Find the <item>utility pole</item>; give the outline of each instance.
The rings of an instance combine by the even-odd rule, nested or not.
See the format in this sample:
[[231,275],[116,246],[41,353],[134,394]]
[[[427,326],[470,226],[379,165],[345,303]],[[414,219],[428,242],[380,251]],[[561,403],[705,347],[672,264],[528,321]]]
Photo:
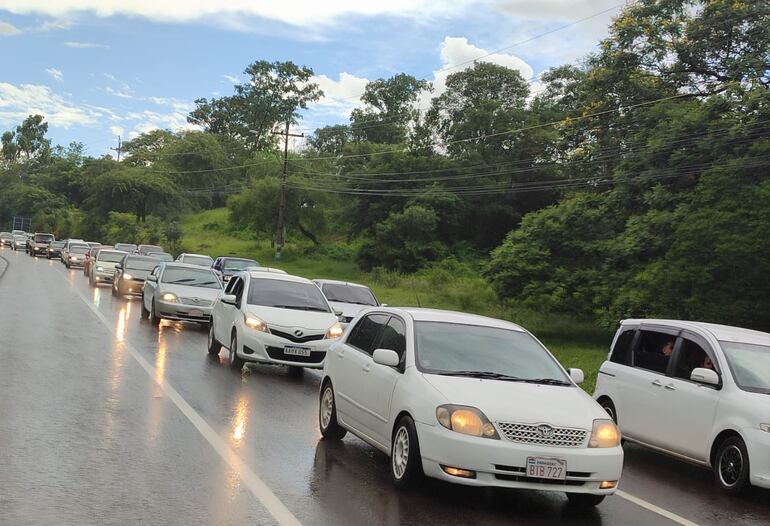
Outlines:
[[117,162],[120,162],[121,148],[122,150],[121,138],[119,134],[118,137],[118,144],[117,148],[111,148],[109,149],[113,150],[117,152]]
[[284,136],[284,156],[283,171],[281,180],[277,224],[275,237],[276,243],[276,260],[280,260],[285,241],[285,227],[286,205],[286,192],[288,168],[288,149],[289,137],[304,137],[304,134],[291,134],[289,130],[290,123],[287,119],[285,126],[285,131],[272,131],[271,133]]

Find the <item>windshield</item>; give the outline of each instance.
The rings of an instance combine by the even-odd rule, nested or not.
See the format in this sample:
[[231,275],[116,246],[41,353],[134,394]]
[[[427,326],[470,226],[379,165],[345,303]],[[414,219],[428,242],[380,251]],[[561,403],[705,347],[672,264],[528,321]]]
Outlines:
[[354,286],[343,284],[323,284],[323,291],[329,301],[366,305],[373,306],[378,306],[377,302],[372,293],[368,288],[361,286]]
[[184,263],[189,264],[206,267],[210,267],[214,261],[210,257],[206,256],[191,256],[187,255],[189,256],[184,256],[183,261]]
[[55,241],[51,243],[51,247],[54,248],[60,248],[64,246],[64,242],[62,241]]
[[160,260],[166,262],[172,262],[174,257],[167,253],[158,252],[154,252],[147,255],[150,257],[152,257]]
[[259,266],[257,262],[253,260],[247,259],[225,259],[223,262],[223,270],[241,270],[253,266]]
[[125,264],[125,268],[129,269],[138,270],[144,270],[148,271],[153,269],[159,264],[158,260],[150,259],[139,259],[129,258]]
[[38,243],[49,243],[53,241],[54,240],[54,236],[50,234],[36,234],[34,238],[34,241]]
[[87,245],[71,245],[70,248],[69,252],[75,254],[85,254],[90,251],[91,247]]
[[502,375],[509,379],[518,379],[526,381],[552,381],[569,385],[568,379],[557,363],[541,345],[528,333],[512,330],[472,325],[422,321],[415,324],[417,362],[423,372],[435,374],[455,374],[461,376],[474,376],[474,373],[493,373],[489,376]]
[[15,241],[24,241],[27,239],[26,236],[20,235],[15,235],[14,238]]
[[136,250],[137,246],[133,244],[123,244],[119,243],[115,245],[115,249],[128,252]]
[[97,261],[104,262],[112,262],[116,263],[121,261],[126,254],[122,252],[118,252],[100,251],[97,257]]
[[282,280],[266,279],[252,279],[249,286],[248,303],[254,305],[312,311],[325,312],[331,312],[321,290],[314,284]]
[[216,289],[221,288],[221,284],[214,273],[210,271],[202,269],[192,269],[169,267],[162,274],[161,282],[169,284],[182,285],[197,287],[211,288]]
[[731,371],[737,385],[745,391],[770,394],[770,346],[721,341],[720,343],[728,362]]

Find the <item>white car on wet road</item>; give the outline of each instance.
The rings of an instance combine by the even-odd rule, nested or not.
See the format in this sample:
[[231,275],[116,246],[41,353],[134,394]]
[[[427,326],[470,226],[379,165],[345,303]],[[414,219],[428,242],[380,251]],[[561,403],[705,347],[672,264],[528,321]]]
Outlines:
[[330,344],[342,335],[343,329],[334,310],[316,285],[307,279],[286,274],[252,270],[239,272],[232,277],[223,293],[214,303],[209,332],[208,351],[212,354],[218,354],[222,346],[228,347],[230,366],[240,370],[246,361],[288,366],[298,368],[322,368]]
[[90,285],[95,286],[101,283],[112,283],[115,275],[117,265],[123,260],[127,253],[123,251],[111,249],[100,249],[96,255],[94,261],[89,265],[88,276]]
[[421,309],[370,308],[353,321],[341,341],[332,346],[328,354],[321,384],[319,418],[320,431],[328,439],[340,439],[348,430],[390,456],[390,474],[395,486],[405,487],[423,475],[459,484],[565,492],[574,505],[593,506],[615,491],[621,475],[623,460],[619,430],[599,405],[577,385],[584,377],[580,369],[565,370],[538,340],[521,327],[505,321],[453,312]]
[[634,319],[623,321],[615,336],[609,357],[600,367],[594,396],[619,425],[625,439],[701,466],[713,469],[717,484],[728,493],[737,494],[749,484],[770,489],[770,334],[741,328],[689,321]]

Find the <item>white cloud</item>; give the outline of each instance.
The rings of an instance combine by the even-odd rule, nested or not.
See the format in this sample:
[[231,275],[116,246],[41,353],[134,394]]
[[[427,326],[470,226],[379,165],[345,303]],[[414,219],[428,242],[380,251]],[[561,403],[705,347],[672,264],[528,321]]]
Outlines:
[[103,76],[109,80],[113,81],[113,82],[117,81],[116,77],[114,75],[106,73],[103,73]]
[[124,132],[124,128],[120,126],[114,125],[110,127],[110,131],[113,135],[117,135],[118,136],[123,134]]
[[60,95],[55,93],[47,86],[39,85],[25,84],[18,86],[8,83],[0,82],[0,123],[4,126],[17,124],[31,114],[41,114],[53,126],[64,128],[69,128],[74,125],[82,125],[89,126],[97,124],[103,116],[101,112],[89,107],[79,107]]
[[69,20],[59,19],[55,20],[45,21],[40,25],[35,28],[34,27],[34,31],[42,32],[56,30],[65,30],[70,28],[73,26],[73,22]]
[[7,22],[0,21],[0,36],[13,36],[22,32],[19,29]]
[[47,68],[45,71],[55,80],[59,82],[63,81],[63,72],[60,70],[53,68]]
[[77,49],[93,49],[98,48],[105,49],[109,49],[108,45],[96,43],[86,42],[71,41],[67,41],[64,46]]
[[236,84],[240,82],[240,77],[226,74],[222,76],[228,81],[233,84]]
[[360,98],[369,80],[365,78],[359,77],[345,72],[339,73],[339,80],[334,80],[325,75],[318,75],[313,77],[312,81],[318,84],[320,88],[324,93],[324,97],[312,106],[315,110],[339,115],[347,118],[352,110],[356,107],[361,105]]
[[434,0],[392,0],[386,1],[336,0],[286,0],[280,1],[227,0],[134,0],[127,2],[100,0],[26,0],[22,2],[15,0],[0,0],[0,9],[17,14],[37,13],[52,16],[62,16],[76,12],[89,11],[100,17],[108,17],[118,15],[137,16],[164,22],[181,22],[217,18],[237,20],[245,15],[265,18],[303,27],[313,27],[319,24],[328,24],[345,15],[379,16],[388,15],[412,18],[422,21],[441,16],[455,15],[466,7],[486,0],[454,0],[450,2],[438,2]]
[[[503,0],[496,5],[497,9],[507,14],[520,18],[546,20],[552,20],[575,21],[601,12],[619,5],[618,0],[571,0],[567,2],[563,0]],[[614,12],[598,14],[596,18],[603,18],[605,25]]]

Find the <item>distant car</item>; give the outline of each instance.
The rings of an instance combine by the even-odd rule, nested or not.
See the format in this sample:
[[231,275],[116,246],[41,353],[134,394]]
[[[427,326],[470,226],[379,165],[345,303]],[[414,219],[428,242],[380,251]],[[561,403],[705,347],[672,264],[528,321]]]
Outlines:
[[125,252],[103,247],[96,254],[89,266],[89,271],[88,276],[90,285],[96,286],[100,283],[111,283],[114,278],[116,267],[128,253]]
[[112,248],[114,247],[101,245],[94,247],[93,245],[87,254],[84,262],[83,269],[84,276],[89,277],[92,264],[99,252],[104,249]]
[[157,245],[144,244],[140,244],[137,248],[136,253],[139,255],[147,255],[152,252],[164,252],[163,248]]
[[115,250],[123,251],[129,254],[133,254],[137,249],[138,248],[136,244],[122,243],[117,243],[113,246]]
[[[60,252],[60,258],[63,264],[64,263],[65,255],[69,252],[71,245],[83,245],[88,246],[86,242],[80,239],[71,238],[64,240],[64,245]],[[90,250],[90,245],[89,248]]]
[[210,269],[206,269],[199,266],[174,262],[165,262],[158,265],[146,279],[142,289],[142,317],[147,317],[152,325],[158,325],[162,318],[180,321],[186,321],[208,324],[211,314],[212,304],[222,290],[222,284],[217,275]]
[[174,260],[173,256],[171,254],[163,252],[150,252],[146,254],[147,256],[152,257],[164,262],[173,262]]
[[213,258],[207,255],[195,254],[183,253],[178,256],[176,260],[181,263],[185,263],[203,267],[207,268],[211,268],[213,264]]
[[281,269],[270,267],[257,266],[255,267],[247,267],[243,270],[247,271],[264,272],[282,274],[287,274],[287,272]]
[[348,323],[364,309],[368,307],[379,306],[379,302],[372,292],[368,287],[359,284],[341,281],[321,279],[314,280],[334,308],[343,311],[339,321],[344,323]]
[[600,367],[594,396],[618,424],[626,440],[713,469],[717,484],[728,493],[737,494],[749,484],[770,489],[770,334],[741,328],[689,321],[633,319],[622,321],[614,339],[608,359]]
[[35,257],[47,254],[48,247],[55,239],[54,235],[49,233],[35,233],[31,240],[28,242],[27,251],[30,256]]
[[0,246],[6,247],[5,246],[11,247],[10,246],[12,245],[13,241],[13,236],[11,233],[7,232],[1,232],[0,235]]
[[232,276],[249,267],[260,267],[259,263],[252,259],[241,258],[228,256],[220,256],[215,261],[212,267],[220,276],[226,284]]
[[27,235],[15,234],[13,238],[11,246],[14,251],[22,250],[26,250],[26,247],[28,239]]
[[102,244],[98,242],[85,242],[92,248],[97,248],[101,246],[102,246]]
[[74,266],[77,267],[82,267],[85,261],[86,255],[91,249],[88,244],[70,244],[68,249],[62,252],[62,261],[68,269]]
[[61,251],[65,244],[65,241],[53,241],[48,247],[46,252],[46,256],[49,260],[54,258],[59,259],[61,258]]
[[616,490],[622,472],[623,456],[618,428],[597,403],[577,385],[584,377],[579,369],[565,370],[540,342],[527,331],[511,322],[462,313],[427,309],[369,308],[354,319],[343,339],[330,348],[322,376],[319,410],[319,429],[326,440],[338,440],[349,431],[391,457],[388,471],[395,487],[414,485],[422,475],[457,484],[565,492],[573,506],[594,506]]
[[297,367],[322,368],[330,344],[342,335],[343,329],[334,311],[317,286],[307,279],[295,276],[257,271],[243,271],[233,277],[222,295],[214,302],[208,340],[208,350],[210,354],[218,354],[224,341],[229,351],[229,364],[238,370],[248,361]]
[[113,296],[121,296],[127,294],[141,294],[143,285],[146,278],[157,265],[162,262],[156,258],[132,254],[124,256],[122,260],[116,265],[112,289]]

